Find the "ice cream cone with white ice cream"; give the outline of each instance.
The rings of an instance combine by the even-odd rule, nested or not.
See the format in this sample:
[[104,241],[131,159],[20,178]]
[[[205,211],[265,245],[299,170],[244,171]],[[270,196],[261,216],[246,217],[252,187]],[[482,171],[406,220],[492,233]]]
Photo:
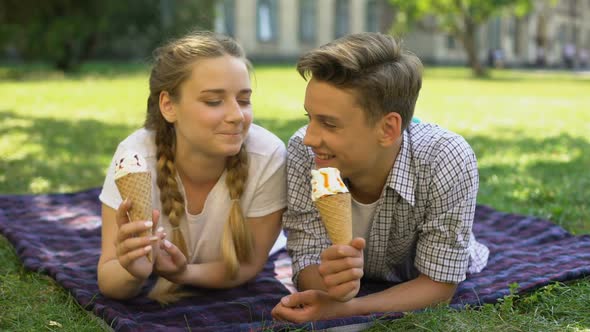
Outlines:
[[311,182],[312,188],[312,199],[319,212],[324,225],[333,244],[349,244],[352,239],[352,231],[351,198],[350,193],[341,178],[339,169],[329,167],[311,171],[312,178]]
[[[138,153],[131,151],[126,151],[115,163],[115,182],[123,200],[129,198],[132,202],[131,208],[128,212],[129,221],[152,221],[152,203],[151,186],[152,188],[151,173],[148,171],[145,159]],[[150,229],[138,235],[143,237],[152,235],[152,230]],[[152,261],[152,252],[150,251],[147,257],[150,262]]]

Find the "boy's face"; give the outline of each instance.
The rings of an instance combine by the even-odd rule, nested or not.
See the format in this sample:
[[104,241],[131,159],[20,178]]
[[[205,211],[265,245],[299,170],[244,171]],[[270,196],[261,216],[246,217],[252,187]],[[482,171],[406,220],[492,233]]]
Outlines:
[[334,167],[339,169],[343,177],[349,178],[353,182],[357,179],[361,179],[369,176],[377,165],[382,151],[379,141],[379,133],[378,126],[369,125],[364,112],[357,104],[354,95],[351,91],[338,88],[324,82],[311,79],[307,85],[304,106],[309,118],[309,122],[303,143],[311,148],[315,155],[315,163],[317,168],[328,167]]

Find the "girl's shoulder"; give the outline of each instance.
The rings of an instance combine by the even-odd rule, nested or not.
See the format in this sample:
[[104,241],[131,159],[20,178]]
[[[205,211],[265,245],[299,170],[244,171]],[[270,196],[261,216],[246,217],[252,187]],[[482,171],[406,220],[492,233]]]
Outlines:
[[137,130],[131,134],[120,143],[117,150],[122,153],[129,150],[134,151],[138,153],[147,159],[155,158],[156,153],[155,138],[155,134],[153,131],[142,128]]
[[274,134],[268,130],[256,124],[252,124],[249,129],[248,136],[245,141],[246,149],[249,155],[269,156],[268,157],[278,154],[282,155],[285,150],[285,144]]

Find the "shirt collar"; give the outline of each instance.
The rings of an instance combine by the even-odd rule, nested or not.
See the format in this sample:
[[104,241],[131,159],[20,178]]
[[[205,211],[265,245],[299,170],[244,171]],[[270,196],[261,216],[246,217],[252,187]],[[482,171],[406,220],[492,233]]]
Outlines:
[[409,128],[403,131],[403,137],[400,150],[392,168],[388,176],[387,185],[394,190],[413,207],[415,203],[415,169],[412,168],[411,147]]

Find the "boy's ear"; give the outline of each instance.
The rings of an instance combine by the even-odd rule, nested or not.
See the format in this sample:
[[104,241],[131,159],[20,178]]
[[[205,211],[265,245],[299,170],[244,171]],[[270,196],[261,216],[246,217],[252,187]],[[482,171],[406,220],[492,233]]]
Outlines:
[[379,142],[383,147],[389,146],[393,144],[398,140],[402,133],[401,126],[402,128],[402,120],[400,114],[393,112],[391,112],[382,117],[379,123],[379,127],[380,133]]
[[159,104],[160,112],[167,122],[172,123],[176,122],[176,109],[175,104],[170,95],[167,91],[161,91],[159,98]]

